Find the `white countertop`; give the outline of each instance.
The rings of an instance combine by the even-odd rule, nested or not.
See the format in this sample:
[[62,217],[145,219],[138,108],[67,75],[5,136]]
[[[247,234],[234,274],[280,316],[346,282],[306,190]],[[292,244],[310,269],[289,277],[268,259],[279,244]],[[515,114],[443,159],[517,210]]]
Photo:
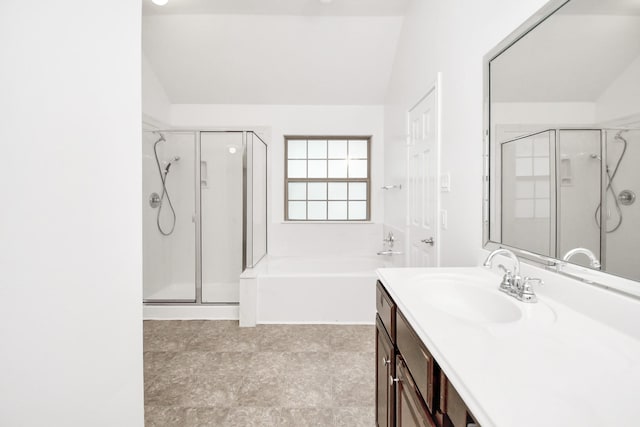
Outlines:
[[539,304],[529,304],[514,300],[523,309],[523,317],[514,322],[502,323],[468,321],[428,305],[420,295],[429,284],[428,275],[457,274],[473,275],[497,289],[502,276],[481,267],[463,268],[408,268],[378,269],[378,276],[402,312],[423,341],[482,427],[539,427],[544,426],[581,427],[640,426],[640,341],[544,296],[538,296]]

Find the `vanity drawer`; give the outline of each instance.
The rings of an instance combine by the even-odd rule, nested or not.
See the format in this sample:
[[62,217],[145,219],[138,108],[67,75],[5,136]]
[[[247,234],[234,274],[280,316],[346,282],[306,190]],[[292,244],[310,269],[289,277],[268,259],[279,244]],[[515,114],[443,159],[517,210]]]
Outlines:
[[401,354],[416,385],[429,410],[433,412],[434,408],[434,383],[435,361],[402,314],[398,310],[396,320],[396,343],[398,350]]
[[395,304],[379,280],[376,287],[376,309],[381,320],[393,343],[396,341],[395,319],[396,313],[396,306]]

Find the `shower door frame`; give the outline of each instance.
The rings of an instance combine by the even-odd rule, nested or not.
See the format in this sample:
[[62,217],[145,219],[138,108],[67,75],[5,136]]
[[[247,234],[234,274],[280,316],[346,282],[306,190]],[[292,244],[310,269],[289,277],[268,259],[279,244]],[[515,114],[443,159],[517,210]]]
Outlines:
[[[155,130],[154,132],[170,134],[174,132],[193,132],[195,136],[195,180],[194,184],[195,198],[194,217],[195,221],[195,284],[195,300],[175,299],[149,300],[143,298],[143,305],[152,306],[193,306],[197,305],[216,306],[237,306],[240,302],[205,302],[202,298],[202,198],[201,138],[202,133],[242,133],[242,139],[243,214],[242,241],[242,268],[243,272],[247,267],[253,267],[261,258],[254,261],[252,244],[253,240],[253,170],[247,166],[253,165],[253,144],[248,144],[248,135],[250,134],[266,147],[268,154],[268,143],[261,138],[255,130],[191,129],[180,128],[176,129]],[[268,172],[268,162],[266,163],[264,180],[266,200],[268,196],[267,178]],[[268,208],[265,208],[265,223],[268,223]]]

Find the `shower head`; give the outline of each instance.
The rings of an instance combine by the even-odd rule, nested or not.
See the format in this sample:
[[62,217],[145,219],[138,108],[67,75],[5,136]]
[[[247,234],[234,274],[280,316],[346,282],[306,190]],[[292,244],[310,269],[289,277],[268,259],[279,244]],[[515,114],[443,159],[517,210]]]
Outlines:
[[166,162],[165,171],[165,175],[168,174],[170,168],[172,164],[179,161],[180,159],[180,157],[178,156],[174,156],[172,159]]
[[626,143],[627,142],[622,136],[623,133],[628,132],[628,129],[625,129],[618,131],[614,137],[614,141],[615,140],[621,141]]
[[166,141],[165,136],[160,132],[155,132],[155,131],[152,133],[160,135],[159,136],[159,139],[154,143],[156,144],[160,142]]

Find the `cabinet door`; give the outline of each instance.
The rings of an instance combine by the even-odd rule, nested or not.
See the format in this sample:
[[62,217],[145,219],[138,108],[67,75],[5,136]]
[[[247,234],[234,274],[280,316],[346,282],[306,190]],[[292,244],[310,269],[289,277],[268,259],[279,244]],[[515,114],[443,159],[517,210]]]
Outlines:
[[445,374],[441,370],[440,379],[440,409],[445,416],[445,425],[448,427],[466,427],[467,425],[472,423],[477,425],[462,399],[451,383],[449,381]]
[[396,403],[396,427],[437,427],[425,404],[418,393],[417,388],[408,371],[406,366],[399,356],[396,363],[397,378]]
[[377,427],[394,427],[394,406],[395,402],[394,389],[394,383],[393,379],[395,375],[394,351],[394,347],[379,317],[377,317],[376,340],[376,421]]

